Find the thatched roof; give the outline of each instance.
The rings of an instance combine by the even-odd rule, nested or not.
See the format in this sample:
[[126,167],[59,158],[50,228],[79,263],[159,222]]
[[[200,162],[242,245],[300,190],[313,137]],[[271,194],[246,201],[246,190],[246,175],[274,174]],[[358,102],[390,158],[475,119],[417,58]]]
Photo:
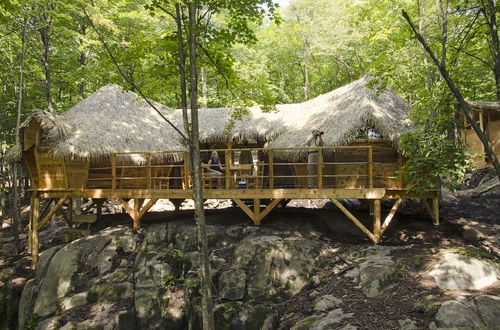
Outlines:
[[[33,120],[37,120],[42,124],[43,134],[42,144],[52,147],[55,154],[68,158],[78,158],[101,159],[108,158],[112,152],[127,152],[173,150],[183,150],[184,148],[179,136],[147,103],[132,92],[124,92],[120,86],[110,84],[101,88],[84,100],[60,115],[56,115],[43,111],[36,111],[25,123],[25,127]],[[174,119],[174,110],[155,102],[156,107],[170,120]],[[139,157],[136,161],[140,162],[145,161]]]
[[300,111],[309,113],[309,118],[302,122],[295,119],[291,113],[287,118],[288,126],[285,132],[270,143],[270,147],[278,148],[303,146],[313,128],[318,128],[325,132],[323,138],[326,146],[334,146],[345,145],[355,139],[359,132],[367,126],[372,127],[394,146],[398,149],[400,135],[410,130],[411,126],[407,117],[411,108],[402,98],[389,89],[379,91],[366,87],[371,77],[365,77],[328,93],[319,96],[309,101],[300,104]]
[[[200,143],[228,142],[236,138],[243,142],[250,139],[268,142],[268,146],[277,148],[302,147],[313,127],[318,127],[325,132],[324,138],[326,146],[346,145],[355,138],[359,131],[367,126],[371,126],[397,148],[400,134],[407,132],[411,128],[407,119],[410,108],[400,97],[390,90],[378,92],[366,86],[370,78],[365,77],[350,84],[302,103],[276,105],[277,110],[266,114],[258,107],[250,107],[240,121],[235,121],[234,127],[229,135],[223,134],[234,113],[234,108],[199,109],[200,135]],[[89,158],[93,159],[106,158],[113,152],[126,152],[184,150],[184,145],[175,131],[145,102],[132,92],[123,92],[121,87],[108,84],[60,116],[41,111],[36,112],[26,121],[37,120],[41,123],[45,137],[42,143],[52,147],[55,153],[70,158]],[[180,111],[156,104],[165,116],[174,122],[178,127],[182,127],[182,115]],[[298,158],[304,156],[298,153],[294,155],[287,154],[287,158]]]
[[[234,137],[244,141],[249,138],[269,142],[269,147],[278,148],[303,147],[313,128],[317,127],[324,131],[325,146],[332,146],[345,145],[355,139],[360,130],[368,126],[372,127],[394,146],[398,148],[400,134],[407,132],[411,129],[410,121],[406,119],[409,114],[410,107],[403,99],[390,90],[379,91],[366,87],[371,77],[365,77],[352,83],[302,103],[276,105],[278,112],[264,113],[257,107],[251,107],[247,109],[249,114],[244,116],[242,121],[236,122],[231,134],[227,136],[222,135],[231,115],[231,109],[224,108],[200,110],[200,141],[209,142],[231,141]],[[298,158],[303,156],[298,154],[292,158]]]
[[485,101],[469,101],[467,102],[472,109],[477,110],[496,111],[500,111],[500,104],[499,102]]

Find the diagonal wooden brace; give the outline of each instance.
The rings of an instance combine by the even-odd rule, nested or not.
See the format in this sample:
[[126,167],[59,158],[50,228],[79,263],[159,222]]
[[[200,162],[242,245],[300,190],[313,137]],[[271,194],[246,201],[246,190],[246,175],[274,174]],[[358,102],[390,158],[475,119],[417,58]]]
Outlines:
[[348,218],[359,228],[369,237],[372,242],[377,243],[375,236],[349,211],[337,200],[337,199],[333,198],[331,200]]

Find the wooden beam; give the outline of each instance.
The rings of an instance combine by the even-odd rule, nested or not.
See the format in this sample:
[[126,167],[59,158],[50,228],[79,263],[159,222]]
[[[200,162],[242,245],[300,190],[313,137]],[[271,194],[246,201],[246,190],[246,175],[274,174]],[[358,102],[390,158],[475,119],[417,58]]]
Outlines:
[[374,219],[373,226],[373,232],[375,240],[376,245],[380,242],[381,234],[381,201],[380,199],[376,199],[372,202],[374,203],[374,208],[373,221]]
[[158,199],[150,199],[141,209],[137,217],[138,217],[139,220],[147,213],[152,206],[156,203]]
[[146,173],[147,179],[147,180],[146,184],[148,189],[151,189],[152,185],[152,181],[151,176],[152,178],[151,160],[151,153],[147,152],[149,153],[146,153],[146,167],[147,175]]
[[369,188],[373,188],[373,149],[370,145],[368,148],[368,186]]
[[272,150],[268,150],[268,158],[269,176],[269,188],[273,188],[274,186],[274,167],[273,154]]
[[280,198],[276,199],[275,199],[268,205],[266,207],[260,214],[258,218],[258,224],[271,212],[282,199]]
[[440,222],[439,217],[439,196],[435,196],[437,197],[432,198],[432,206],[433,224],[435,225],[439,225]]
[[120,198],[118,200],[121,205],[129,215],[133,218],[135,217],[135,212],[126,201]]
[[389,213],[385,219],[381,228],[380,235],[382,236],[388,227],[394,216],[400,205],[402,201],[402,199],[398,199],[394,204],[391,209]]
[[254,213],[242,200],[237,198],[233,198],[233,199],[240,208],[254,221]]
[[372,242],[377,243],[375,238],[374,236],[360,221],[342,205],[339,201],[332,197],[331,201],[347,216],[350,220],[354,222],[354,224],[364,232],[372,241]]
[[111,158],[112,174],[112,188],[113,190],[116,189],[116,155],[117,154],[113,153]]
[[140,227],[140,220],[138,216],[140,212],[140,208],[142,203],[141,199],[135,198],[134,200],[133,198],[134,204],[134,216],[132,217],[133,219],[133,225],[134,229],[139,229]]
[[64,203],[67,199],[67,197],[63,197],[65,198],[61,198],[55,205],[48,213],[39,223],[37,229],[40,230],[42,226],[50,220],[50,219],[55,213]]
[[39,239],[38,230],[39,213],[40,203],[40,199],[34,191],[33,206],[32,204],[33,209],[32,224],[32,247],[31,251],[32,257],[32,263],[31,265],[32,269],[35,269],[37,265],[38,261]]
[[[231,154],[230,150],[226,150],[225,153],[225,189],[229,189],[231,180],[230,173],[231,158]],[[219,188],[221,188],[220,186]]]
[[421,202],[423,205],[428,214],[434,222],[434,216],[433,211],[429,205],[427,199],[422,197]]
[[254,199],[253,207],[254,209],[254,216],[253,220],[255,225],[260,225],[260,199]]
[[318,152],[317,172],[318,177],[317,180],[318,180],[317,185],[319,189],[322,189],[323,185],[323,149],[319,149]]

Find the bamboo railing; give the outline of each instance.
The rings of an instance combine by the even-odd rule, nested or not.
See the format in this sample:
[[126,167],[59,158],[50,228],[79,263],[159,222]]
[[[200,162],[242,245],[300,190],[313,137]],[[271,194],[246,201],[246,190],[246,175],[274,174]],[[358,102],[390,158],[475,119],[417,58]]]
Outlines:
[[[403,188],[403,182],[395,175],[402,165],[402,157],[393,149],[389,147],[372,145],[352,146],[301,148],[245,148],[200,150],[205,169],[212,151],[218,151],[223,168],[222,185],[218,189],[263,188],[265,189],[286,188],[390,188],[399,189]],[[133,188],[160,189],[191,189],[191,183],[187,151],[160,151],[158,152],[131,152],[113,153],[109,166],[90,166],[87,187],[98,187],[117,189]],[[242,152],[251,152],[250,164],[241,164],[239,159]],[[318,153],[317,162],[311,164],[307,163],[308,152]],[[307,169],[311,165],[317,169],[314,173]],[[213,181],[210,177],[204,175],[204,181]],[[212,188],[211,183],[207,183],[206,188]],[[135,158],[135,163],[130,162]]]

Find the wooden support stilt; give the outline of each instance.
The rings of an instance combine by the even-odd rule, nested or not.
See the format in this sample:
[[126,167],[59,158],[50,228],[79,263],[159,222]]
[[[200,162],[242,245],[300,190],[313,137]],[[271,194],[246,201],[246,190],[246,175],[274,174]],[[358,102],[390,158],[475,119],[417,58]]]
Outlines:
[[440,221],[439,220],[439,196],[435,196],[437,197],[432,198],[432,206],[433,224],[435,225],[439,225]]
[[380,242],[381,234],[381,200],[379,199],[375,199],[374,201],[373,228],[373,232],[375,240],[376,245]]
[[260,199],[254,199],[254,206],[253,204],[254,212],[254,218],[253,220],[255,225],[260,225]]
[[382,236],[388,227],[394,216],[402,201],[402,199],[398,199],[394,204],[389,213],[385,219],[381,228],[381,233],[380,233]]
[[[435,201],[436,198],[431,198],[432,204],[432,209],[430,205],[429,207],[428,199],[421,199],[422,204],[423,204],[425,209],[435,225],[439,224],[439,206],[438,201]],[[437,213],[437,217],[436,219],[436,215]],[[437,210],[436,208],[437,206]]]
[[140,211],[141,203],[141,199],[134,199],[133,201],[134,205],[134,209],[133,224],[134,229],[139,229],[140,227],[140,220],[138,217]]
[[30,211],[29,215],[28,234],[28,252],[31,253],[32,249],[32,236],[33,220],[34,202],[34,198],[35,192],[33,192],[30,197]]
[[31,250],[32,258],[32,262],[31,266],[33,270],[36,268],[38,261],[39,239],[38,230],[38,226],[40,206],[40,199],[37,195],[36,191],[32,193],[35,195],[33,199],[33,203],[32,228],[32,246]]
[[96,208],[97,218],[100,218],[102,215],[102,208],[105,201],[105,199],[100,199],[96,201]]
[[355,225],[359,228],[375,243],[377,243],[374,236],[357,218],[350,212],[336,199],[332,198],[331,201],[347,216],[350,220],[354,222]]
[[254,199],[254,212],[240,199],[235,198],[234,200],[239,207],[251,218],[255,225],[260,225],[261,221],[279,204],[282,199],[280,198],[275,199],[268,205],[267,205],[265,209],[261,211],[260,208],[260,199]]
[[43,225],[49,221],[56,212],[64,203],[67,199],[66,197],[60,199],[59,200],[55,205],[39,223],[37,229],[40,230],[40,229]]
[[254,221],[254,214],[252,210],[240,199],[236,198],[233,199],[240,208]]
[[119,203],[122,205],[125,210],[131,217],[133,221],[134,227],[134,229],[139,229],[140,227],[140,221],[141,219],[147,212],[156,202],[159,199],[150,199],[141,209],[141,203],[137,200],[139,199],[134,199],[134,208],[131,208],[129,204],[124,200],[123,199],[119,199]]

